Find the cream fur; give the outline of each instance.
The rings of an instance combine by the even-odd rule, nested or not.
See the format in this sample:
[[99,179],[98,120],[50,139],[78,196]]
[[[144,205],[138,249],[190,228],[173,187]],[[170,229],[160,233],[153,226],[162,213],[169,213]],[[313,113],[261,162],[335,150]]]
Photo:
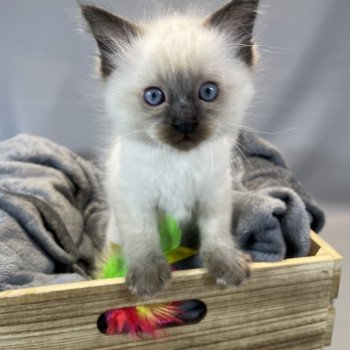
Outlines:
[[[232,189],[232,176],[230,163],[231,153],[239,125],[253,93],[252,72],[244,63],[233,57],[234,48],[223,34],[216,30],[204,27],[202,18],[175,16],[143,24],[143,35],[135,40],[132,47],[126,48],[118,56],[117,69],[106,82],[106,105],[108,114],[115,122],[114,137],[106,169],[106,180],[105,187],[109,202],[111,215],[108,230],[108,239],[122,244],[129,267],[144,263],[147,256],[153,252],[160,252],[157,218],[160,212],[165,212],[173,216],[181,225],[185,226],[195,219],[200,229],[202,255],[209,265],[214,258],[210,252],[215,252],[227,261],[236,251],[230,232]],[[180,151],[157,140],[154,122],[151,118],[152,110],[146,108],[142,98],[143,90],[149,86],[158,86],[157,76],[160,74],[166,76],[179,70],[200,73],[205,81],[219,81],[222,98],[218,107],[220,111],[213,134],[209,139],[190,151]],[[219,283],[232,284],[224,278],[216,278]],[[137,287],[130,286],[138,293]]]
[[[169,76],[178,70],[187,71],[193,74],[205,72],[205,81],[219,81],[223,87],[220,92],[224,94],[226,102],[222,107],[220,122],[239,123],[243,117],[244,111],[253,93],[251,70],[242,62],[234,57],[235,47],[229,44],[230,40],[216,30],[205,28],[202,19],[182,16],[178,17],[170,17],[144,25],[144,34],[136,40],[132,47],[124,48],[124,52],[117,57],[119,69],[115,71],[107,83],[106,96],[107,111],[113,120],[117,120],[116,131],[119,137],[135,130],[135,126],[140,119],[143,125],[149,118],[149,111],[145,112],[142,97],[143,89],[149,86],[158,86],[158,76]],[[152,127],[146,132],[152,135]]]

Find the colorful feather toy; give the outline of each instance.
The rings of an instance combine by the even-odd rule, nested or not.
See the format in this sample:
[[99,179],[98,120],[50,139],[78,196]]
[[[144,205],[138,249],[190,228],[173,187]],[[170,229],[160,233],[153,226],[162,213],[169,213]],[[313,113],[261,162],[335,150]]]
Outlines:
[[[153,337],[157,337],[161,329],[168,326],[182,324],[186,318],[184,315],[184,310],[181,306],[185,305],[186,301],[181,302],[173,302],[165,304],[161,304],[121,308],[109,310],[100,316],[98,323],[99,330],[107,335],[111,335],[127,333],[137,338],[140,334],[147,334]],[[167,215],[160,222],[159,229],[162,249],[170,265],[195,254],[196,250],[180,246],[182,233],[176,222],[172,217]],[[124,277],[127,272],[127,267],[123,256],[121,247],[116,244],[111,244],[111,251],[103,268],[98,278],[107,278]]]

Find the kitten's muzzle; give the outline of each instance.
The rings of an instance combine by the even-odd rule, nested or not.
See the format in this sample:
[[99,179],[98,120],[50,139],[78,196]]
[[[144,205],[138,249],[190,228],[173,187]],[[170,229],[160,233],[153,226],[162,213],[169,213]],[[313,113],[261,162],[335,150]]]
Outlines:
[[190,133],[194,131],[198,125],[198,122],[194,122],[180,121],[178,120],[174,122],[173,121],[172,125],[177,131],[184,135]]

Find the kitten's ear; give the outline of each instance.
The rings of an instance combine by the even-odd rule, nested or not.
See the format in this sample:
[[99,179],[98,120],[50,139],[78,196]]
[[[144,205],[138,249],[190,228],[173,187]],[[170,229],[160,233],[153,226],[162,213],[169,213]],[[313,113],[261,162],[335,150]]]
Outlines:
[[85,5],[80,5],[82,14],[88,23],[91,31],[96,40],[100,51],[101,67],[101,73],[104,78],[108,77],[112,73],[115,68],[116,60],[119,51],[124,49],[126,45],[130,44],[141,32],[140,28],[136,25],[122,18],[95,6]]
[[208,26],[214,27],[230,36],[233,45],[237,45],[238,47],[236,55],[251,67],[254,63],[254,54],[252,36],[259,0],[233,0],[231,1],[208,18],[204,23]]

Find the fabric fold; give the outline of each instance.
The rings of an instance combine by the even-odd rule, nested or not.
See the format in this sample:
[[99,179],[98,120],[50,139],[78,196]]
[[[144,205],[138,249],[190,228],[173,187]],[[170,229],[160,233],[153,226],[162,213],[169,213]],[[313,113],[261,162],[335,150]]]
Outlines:
[[84,160],[66,148],[44,138],[24,134],[0,143],[0,241],[1,245],[0,256],[0,290],[86,279],[93,268],[95,260],[103,246],[105,227],[107,218],[99,171],[93,164]]

